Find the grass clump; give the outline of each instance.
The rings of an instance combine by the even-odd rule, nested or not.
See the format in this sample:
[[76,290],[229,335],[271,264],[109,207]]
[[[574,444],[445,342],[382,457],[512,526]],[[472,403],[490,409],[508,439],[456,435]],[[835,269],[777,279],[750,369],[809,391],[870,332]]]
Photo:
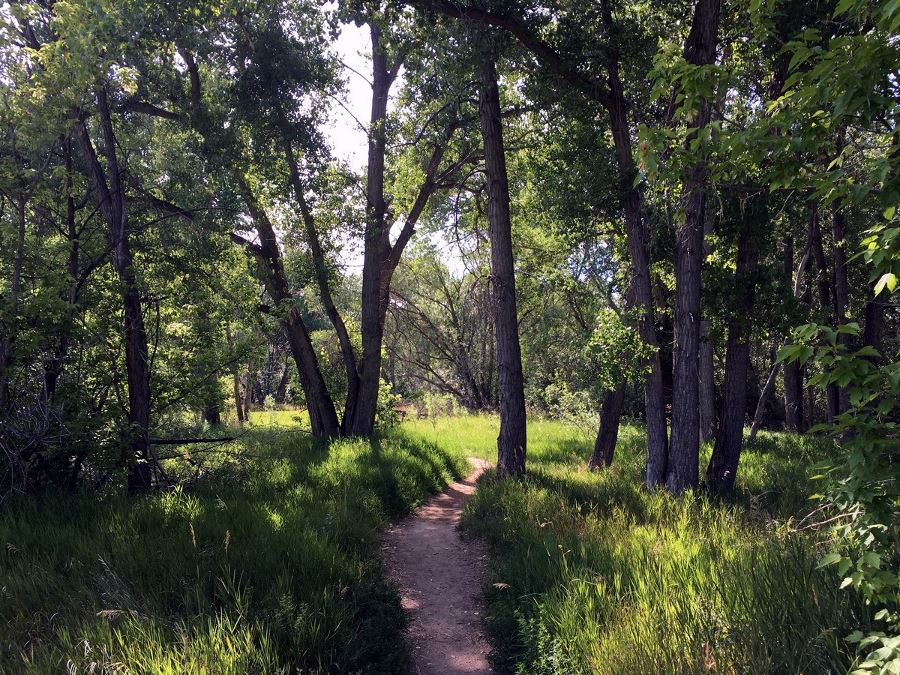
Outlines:
[[[719,506],[700,496],[673,497],[643,488],[644,437],[637,427],[623,427],[614,466],[598,474],[585,469],[593,440],[589,433],[556,423],[537,421],[529,425],[529,472],[525,482],[497,482],[487,473],[464,513],[463,528],[488,539],[493,559],[487,592],[487,626],[494,648],[493,660],[498,670],[525,673],[845,673],[853,660],[853,650],[842,638],[871,619],[856,594],[839,590],[835,580],[816,568],[816,541],[790,525],[814,507],[807,499],[812,490],[807,469],[824,448],[796,435],[766,434],[746,450],[734,503]],[[491,418],[472,417],[411,424],[408,429],[453,453],[492,455],[498,426]]]
[[463,458],[397,431],[375,439],[318,443],[301,434],[263,428],[257,425],[228,447],[208,473],[185,488],[141,497],[85,492],[25,497],[6,503],[0,519],[0,673],[90,672],[121,673],[186,673],[403,672],[407,665],[407,651],[401,635],[404,619],[395,591],[385,584],[377,552],[377,530],[466,471]]

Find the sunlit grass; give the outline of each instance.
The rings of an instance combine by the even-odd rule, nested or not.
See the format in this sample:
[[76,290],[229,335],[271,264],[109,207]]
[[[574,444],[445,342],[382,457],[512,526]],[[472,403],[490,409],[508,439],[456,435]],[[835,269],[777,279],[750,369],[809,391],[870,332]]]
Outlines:
[[[92,672],[186,673],[403,672],[408,658],[401,632],[404,620],[396,593],[384,583],[377,552],[378,530],[465,471],[464,459],[397,431],[376,439],[319,444],[286,423],[263,428],[264,420],[254,416],[253,424],[237,442],[216,448],[207,458],[208,471],[182,489],[140,497],[90,492],[24,497],[5,505],[0,525],[0,673]],[[201,449],[193,448],[194,458],[201,459]]]
[[[493,549],[487,620],[498,668],[526,673],[809,673],[846,672],[853,652],[842,638],[869,617],[854,595],[837,589],[836,581],[815,570],[815,540],[791,532],[790,521],[812,509],[809,466],[826,448],[804,437],[764,433],[744,454],[734,503],[716,506],[701,496],[671,497],[643,489],[644,437],[639,427],[623,426],[614,466],[598,474],[585,470],[595,432],[537,420],[528,427],[529,475],[525,484],[498,483],[487,473],[464,515],[464,529],[487,537]],[[497,420],[475,416],[448,420],[418,421],[408,426],[410,432],[451,452],[494,458]]]

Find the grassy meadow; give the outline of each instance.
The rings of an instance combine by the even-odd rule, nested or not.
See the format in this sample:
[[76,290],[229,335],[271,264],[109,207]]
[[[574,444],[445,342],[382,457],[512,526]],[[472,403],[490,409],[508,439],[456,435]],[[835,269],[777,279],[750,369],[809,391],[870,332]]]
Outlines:
[[[713,505],[705,497],[674,498],[642,489],[644,441],[639,428],[623,426],[613,467],[599,474],[585,470],[594,432],[539,419],[528,425],[529,475],[527,482],[497,484],[489,472],[481,480],[479,490],[466,507],[463,524],[467,532],[487,538],[494,552],[487,592],[487,626],[494,648],[493,662],[500,672],[541,673],[845,673],[852,662],[852,648],[842,638],[871,619],[854,594],[839,590],[836,580],[815,569],[818,556],[813,538],[798,521],[816,506],[807,498],[815,490],[807,468],[825,451],[812,438],[763,433],[743,456],[735,504]],[[454,454],[490,456],[499,425],[493,418],[472,417],[410,423],[405,427],[414,436]]]
[[[386,584],[378,557],[378,531],[466,471],[465,456],[494,459],[498,420],[484,416],[412,420],[374,440],[315,443],[301,429],[295,412],[258,412],[239,440],[213,449],[200,476],[191,464],[170,459],[167,468],[187,479],[181,488],[136,498],[95,492],[49,494],[6,501],[0,515],[0,673],[406,673],[409,654],[402,633],[405,621],[395,590]],[[736,503],[719,507],[700,497],[675,499],[641,489],[643,439],[639,428],[623,426],[614,467],[600,474],[585,471],[593,431],[537,419],[529,425],[529,477],[523,484],[497,484],[489,471],[465,511],[464,531],[490,541],[493,559],[486,589],[488,629],[498,670],[526,673],[808,673],[845,672],[851,657],[842,637],[868,620],[865,609],[814,567],[817,554],[811,535],[797,532],[798,518],[813,508],[806,496],[814,489],[805,469],[822,450],[808,438],[764,434],[744,456]]]
[[[284,431],[291,419],[276,418],[274,428],[265,426],[269,413],[258,413],[240,441],[219,447],[206,473],[181,489],[137,498],[92,492],[44,495],[5,502],[0,517],[0,673],[206,673],[211,674],[341,672],[382,673],[405,672],[408,653],[401,634],[404,620],[396,593],[383,580],[377,545],[378,530],[465,471],[464,460],[425,442],[411,442],[401,431],[373,441],[342,441],[327,445],[312,442],[302,431]],[[170,464],[171,470],[192,468]]]

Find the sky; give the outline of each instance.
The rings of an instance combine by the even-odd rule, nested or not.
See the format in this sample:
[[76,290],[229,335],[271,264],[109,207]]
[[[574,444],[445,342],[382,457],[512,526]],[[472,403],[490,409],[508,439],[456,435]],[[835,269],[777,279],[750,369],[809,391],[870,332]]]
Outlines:
[[336,158],[347,162],[355,169],[361,169],[365,167],[367,159],[367,137],[364,129],[359,126],[367,124],[371,110],[371,88],[367,78],[371,77],[371,64],[370,60],[371,44],[367,26],[358,27],[354,24],[345,24],[335,45],[335,50],[346,67],[342,70],[348,82],[342,105],[333,104],[332,122],[326,132]]
[[[367,160],[368,140],[365,128],[371,116],[371,42],[368,27],[345,23],[334,46],[335,51],[344,65],[343,74],[346,79],[346,88],[342,101],[332,103],[331,121],[326,130],[326,136],[336,159],[348,163],[352,168],[361,172],[365,170]],[[431,233],[431,238],[444,262],[453,274],[464,272],[464,266],[455,245],[437,233]],[[341,262],[347,272],[358,273],[362,271],[362,247],[346,241]],[[402,85],[403,69],[391,89],[394,94]]]

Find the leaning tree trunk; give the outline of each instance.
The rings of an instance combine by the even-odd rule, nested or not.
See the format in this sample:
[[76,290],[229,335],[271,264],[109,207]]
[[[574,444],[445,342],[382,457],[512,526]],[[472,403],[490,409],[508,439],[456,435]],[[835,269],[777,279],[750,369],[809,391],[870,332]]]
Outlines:
[[622,383],[613,390],[606,391],[601,406],[601,419],[593,451],[587,467],[592,470],[607,467],[612,464],[617,440],[626,389],[626,385]]
[[[747,399],[747,376],[750,364],[750,352],[751,320],[755,298],[754,276],[757,254],[753,235],[754,225],[767,219],[767,209],[760,203],[759,218],[747,206],[738,245],[737,263],[735,276],[737,295],[728,324],[723,401],[723,408],[713,453],[707,468],[707,485],[710,492],[718,496],[726,496],[732,492],[736,477],[742,448]],[[766,197],[757,197],[762,202]]]
[[526,452],[526,420],[523,375],[519,341],[508,185],[496,68],[493,59],[486,56],[480,72],[480,95],[479,110],[484,147],[488,189],[488,213],[491,248],[491,263],[500,403],[500,432],[498,440],[498,461],[497,468],[499,476],[521,476],[525,472]]
[[121,172],[116,151],[116,142],[105,89],[97,93],[99,118],[108,172],[108,176],[99,162],[84,121],[80,120],[76,123],[75,130],[92,186],[97,195],[100,210],[107,225],[112,262],[122,288],[122,303],[124,311],[123,333],[129,405],[128,426],[124,434],[128,451],[124,458],[129,468],[128,486],[130,490],[142,490],[151,486],[155,467],[149,442],[150,399],[150,378],[147,339],[139,292],[130,245],[123,188],[121,184]]
[[[700,159],[689,170],[684,190],[685,214],[677,233],[675,323],[675,361],[671,434],[666,484],[671,493],[679,493],[697,485],[699,469],[699,429],[700,425],[698,364],[699,354],[699,328],[701,301],[701,268],[703,256],[704,222],[706,207],[706,193],[709,170],[705,159]],[[707,65],[715,62],[720,0],[698,0],[690,33],[685,46],[685,59],[693,65]],[[689,124],[696,130],[703,129],[710,121],[710,102],[705,98],[700,101],[699,110]],[[689,143],[697,137],[697,131],[689,135]]]
[[259,235],[260,245],[253,244],[236,235],[231,235],[256,257],[260,269],[259,273],[268,293],[275,303],[287,309],[280,321],[287,335],[305,397],[312,432],[315,437],[329,438],[339,436],[340,430],[336,409],[320,369],[316,352],[303,319],[291,293],[274,227],[243,175],[236,174],[237,182]]

